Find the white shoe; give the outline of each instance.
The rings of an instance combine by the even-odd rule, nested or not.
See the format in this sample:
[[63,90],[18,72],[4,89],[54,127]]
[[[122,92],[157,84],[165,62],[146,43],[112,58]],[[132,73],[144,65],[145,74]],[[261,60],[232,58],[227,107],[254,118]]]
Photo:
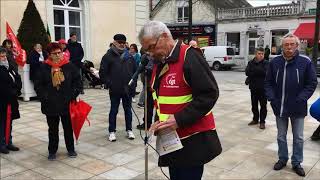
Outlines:
[[127,133],[127,138],[131,140],[135,139],[135,136],[131,130],[128,130]]
[[114,142],[116,141],[116,137],[115,132],[110,132],[109,136],[108,140],[109,138],[109,141]]

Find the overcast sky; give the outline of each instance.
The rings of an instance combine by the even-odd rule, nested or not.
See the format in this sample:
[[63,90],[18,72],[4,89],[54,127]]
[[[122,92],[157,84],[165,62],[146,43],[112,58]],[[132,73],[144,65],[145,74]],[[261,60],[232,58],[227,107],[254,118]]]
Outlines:
[[293,1],[291,0],[246,0],[253,6],[263,6],[267,5],[268,2],[270,5],[279,4],[283,4],[290,3]]

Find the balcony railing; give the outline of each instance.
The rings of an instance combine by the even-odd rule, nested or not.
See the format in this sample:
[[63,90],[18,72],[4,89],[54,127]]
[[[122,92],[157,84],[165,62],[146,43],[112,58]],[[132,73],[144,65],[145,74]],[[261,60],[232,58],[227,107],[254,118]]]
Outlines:
[[229,9],[219,9],[217,13],[217,20],[221,21],[222,20],[242,19],[251,18],[275,17],[288,16],[292,16],[301,14],[301,12],[303,12],[300,2],[296,3],[287,4],[279,5],[271,5],[256,7],[243,8]]

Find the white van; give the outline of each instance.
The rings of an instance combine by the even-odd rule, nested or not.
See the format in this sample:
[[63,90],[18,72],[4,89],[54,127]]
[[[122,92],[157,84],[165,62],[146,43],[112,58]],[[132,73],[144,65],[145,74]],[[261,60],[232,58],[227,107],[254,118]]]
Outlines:
[[208,46],[206,47],[202,47],[201,49],[203,52],[207,62],[212,69],[217,71],[223,68],[231,69],[231,67],[237,65],[235,64],[234,55],[235,55],[234,50],[232,47],[228,46]]

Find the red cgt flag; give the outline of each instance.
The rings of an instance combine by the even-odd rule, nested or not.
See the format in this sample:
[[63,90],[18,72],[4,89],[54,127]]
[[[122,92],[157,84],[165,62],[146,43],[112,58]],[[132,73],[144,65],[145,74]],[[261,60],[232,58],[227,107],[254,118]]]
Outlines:
[[12,30],[7,21],[6,24],[7,39],[10,39],[13,43],[13,49],[15,57],[15,59],[18,65],[23,67],[26,63],[26,54],[25,50],[21,47],[20,43],[15,35]]

